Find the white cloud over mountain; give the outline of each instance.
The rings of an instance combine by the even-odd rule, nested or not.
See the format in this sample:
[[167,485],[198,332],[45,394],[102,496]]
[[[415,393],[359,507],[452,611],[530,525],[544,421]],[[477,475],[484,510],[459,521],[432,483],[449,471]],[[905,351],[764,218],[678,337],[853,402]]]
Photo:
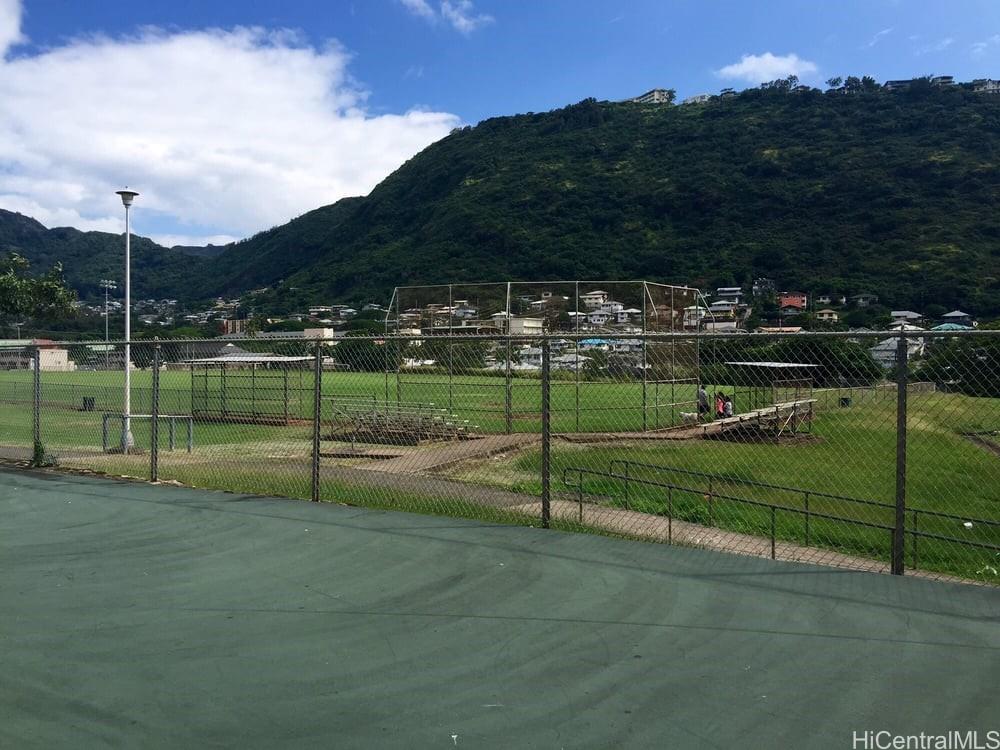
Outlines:
[[350,55],[334,42],[317,49],[291,31],[244,28],[169,32],[146,28],[129,37],[92,36],[38,52],[19,50],[21,9],[17,0],[0,0],[0,207],[32,215],[47,225],[121,231],[121,206],[113,191],[126,184],[143,193],[137,201],[135,230],[143,234],[143,211],[174,234],[216,240],[249,234],[345,196],[364,194],[413,154],[447,134],[460,120],[450,113],[413,110],[402,114],[372,114],[365,108],[366,93],[349,77]]
[[783,55],[775,55],[770,52],[766,52],[760,55],[744,54],[738,62],[726,66],[716,71],[716,75],[722,78],[743,80],[749,83],[756,84],[786,77],[792,75],[802,77],[816,73],[818,69],[815,63],[801,58],[794,53]]

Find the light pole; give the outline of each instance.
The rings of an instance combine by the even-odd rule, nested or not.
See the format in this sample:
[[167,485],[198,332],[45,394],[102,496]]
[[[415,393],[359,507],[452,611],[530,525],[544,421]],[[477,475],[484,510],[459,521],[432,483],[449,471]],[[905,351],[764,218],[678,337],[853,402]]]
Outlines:
[[115,191],[121,197],[125,210],[125,273],[124,280],[125,298],[124,302],[125,308],[124,332],[125,342],[125,361],[124,412],[122,438],[122,452],[127,453],[134,445],[134,441],[130,426],[130,369],[131,365],[130,348],[131,331],[130,326],[130,218],[129,211],[134,199],[140,193],[130,190],[126,186],[125,190]]
[[105,330],[106,369],[109,369],[109,295],[109,291],[117,288],[116,282],[108,279],[102,279],[99,284],[104,290],[105,299],[104,304]]

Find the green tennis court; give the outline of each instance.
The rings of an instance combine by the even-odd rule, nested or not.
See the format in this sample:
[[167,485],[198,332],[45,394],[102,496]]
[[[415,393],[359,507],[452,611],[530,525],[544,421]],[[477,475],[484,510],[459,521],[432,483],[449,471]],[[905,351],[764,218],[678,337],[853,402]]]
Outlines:
[[1000,697],[994,685],[1000,662],[1000,594],[994,589],[828,569],[580,534],[48,473],[0,473],[0,747],[392,747],[603,748],[616,747],[852,747],[854,733],[883,730],[898,734],[999,729]]

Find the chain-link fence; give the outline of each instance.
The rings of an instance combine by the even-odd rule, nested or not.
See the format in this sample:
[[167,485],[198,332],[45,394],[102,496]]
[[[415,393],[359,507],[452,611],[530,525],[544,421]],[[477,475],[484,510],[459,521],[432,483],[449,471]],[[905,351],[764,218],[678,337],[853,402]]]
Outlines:
[[332,340],[286,339],[41,343],[0,350],[0,458],[245,493],[267,494],[542,526],[842,567],[1000,584],[1000,332],[882,332],[774,335],[547,331],[536,335],[458,333],[432,327],[421,333],[342,337]]

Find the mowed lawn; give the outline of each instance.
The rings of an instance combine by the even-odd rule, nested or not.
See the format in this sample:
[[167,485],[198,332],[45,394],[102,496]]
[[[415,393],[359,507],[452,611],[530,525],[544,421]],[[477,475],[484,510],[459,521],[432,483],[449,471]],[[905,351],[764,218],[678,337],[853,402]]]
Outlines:
[[[393,408],[395,404],[419,405],[445,411],[485,432],[499,432],[507,430],[507,388],[503,376],[460,375],[452,377],[434,373],[402,373],[397,380],[395,373],[324,372],[322,382],[324,419],[332,417],[336,403],[373,404],[374,408]],[[643,388],[640,382],[582,382],[553,380],[550,398],[554,431],[628,431],[670,426],[678,421],[680,411],[692,411],[695,394],[692,383],[647,384],[645,399],[645,426]],[[233,412],[267,412],[284,415],[286,406],[291,417],[311,420],[313,409],[313,372],[294,370],[288,373],[287,390],[282,379],[238,371],[227,373],[224,397],[221,378],[213,376],[206,391],[204,379],[192,378],[188,371],[160,372],[160,414],[191,414],[193,406]],[[94,398],[97,412],[121,412],[124,374],[110,371],[42,372],[42,408],[64,407],[79,410],[85,397]],[[513,377],[510,393],[511,429],[516,432],[536,432],[540,429],[541,383],[539,377]],[[25,371],[0,371],[0,403],[31,405],[32,373]],[[132,414],[149,414],[152,408],[152,373],[146,370],[132,372]]]

